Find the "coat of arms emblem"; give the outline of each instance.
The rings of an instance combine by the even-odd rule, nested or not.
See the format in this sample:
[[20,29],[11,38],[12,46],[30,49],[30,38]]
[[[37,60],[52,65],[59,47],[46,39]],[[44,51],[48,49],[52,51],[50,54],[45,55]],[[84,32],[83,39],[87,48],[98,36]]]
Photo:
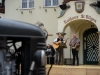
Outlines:
[[85,2],[83,1],[77,1],[79,2],[75,2],[75,8],[77,13],[82,13],[84,10],[84,6]]

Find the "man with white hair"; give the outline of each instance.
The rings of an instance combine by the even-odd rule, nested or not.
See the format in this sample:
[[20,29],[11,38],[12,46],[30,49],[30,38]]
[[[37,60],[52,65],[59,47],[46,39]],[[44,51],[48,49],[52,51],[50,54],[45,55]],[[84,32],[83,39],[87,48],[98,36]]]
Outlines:
[[79,59],[78,55],[80,43],[80,41],[76,36],[76,34],[74,34],[72,39],[71,40],[69,44],[71,46],[73,58],[73,62],[72,65],[75,65],[75,58],[76,56],[77,64],[78,67],[79,63]]

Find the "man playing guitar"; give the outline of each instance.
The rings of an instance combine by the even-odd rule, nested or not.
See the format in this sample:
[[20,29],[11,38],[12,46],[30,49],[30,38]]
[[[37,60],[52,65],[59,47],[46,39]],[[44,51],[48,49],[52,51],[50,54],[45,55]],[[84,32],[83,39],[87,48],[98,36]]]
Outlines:
[[65,41],[63,38],[62,33],[58,33],[58,38],[56,38],[53,42],[54,45],[53,46],[56,50],[56,57],[55,64],[61,64],[63,61],[63,48],[58,45],[62,43],[65,44],[66,44],[67,40]]

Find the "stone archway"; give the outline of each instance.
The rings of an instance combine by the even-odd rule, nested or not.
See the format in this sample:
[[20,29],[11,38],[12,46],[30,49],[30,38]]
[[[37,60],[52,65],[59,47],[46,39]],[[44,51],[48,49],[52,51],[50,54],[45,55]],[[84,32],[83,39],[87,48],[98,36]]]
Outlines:
[[[66,25],[63,29],[63,32],[68,34],[69,35],[65,35],[65,37],[70,37],[71,40],[73,34],[76,33],[78,38],[80,38],[81,44],[79,54],[80,59],[79,57],[80,61],[80,64],[84,64],[83,55],[83,35],[84,31],[90,28],[97,28],[97,26],[93,23],[90,21],[82,19],[80,19],[72,21]],[[70,28],[70,31],[66,31],[67,28]],[[71,53],[69,51],[64,52],[67,53]],[[68,45],[68,51],[70,48]],[[70,34],[66,33],[69,32],[70,32]],[[68,42],[70,42],[69,40]]]
[[84,19],[76,19],[78,20],[74,20],[66,24],[63,28],[63,32],[65,32],[66,29],[69,25],[74,32],[75,30],[75,33],[78,33],[76,32],[85,26],[88,25],[90,25],[90,28],[92,24],[94,28],[95,26],[97,29],[97,26],[92,22],[88,20]]

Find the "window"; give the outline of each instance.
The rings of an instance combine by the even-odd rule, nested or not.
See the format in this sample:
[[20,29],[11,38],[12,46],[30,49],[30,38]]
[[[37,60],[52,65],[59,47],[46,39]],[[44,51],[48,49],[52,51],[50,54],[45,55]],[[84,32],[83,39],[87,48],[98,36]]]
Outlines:
[[33,8],[34,6],[34,0],[22,0],[22,8]]
[[45,6],[58,6],[59,4],[59,0],[45,0]]
[[0,0],[0,6],[2,6],[2,0]]
[[5,13],[5,0],[0,0],[0,13]]
[[55,6],[59,5],[59,4],[58,0],[53,0],[53,6]]

